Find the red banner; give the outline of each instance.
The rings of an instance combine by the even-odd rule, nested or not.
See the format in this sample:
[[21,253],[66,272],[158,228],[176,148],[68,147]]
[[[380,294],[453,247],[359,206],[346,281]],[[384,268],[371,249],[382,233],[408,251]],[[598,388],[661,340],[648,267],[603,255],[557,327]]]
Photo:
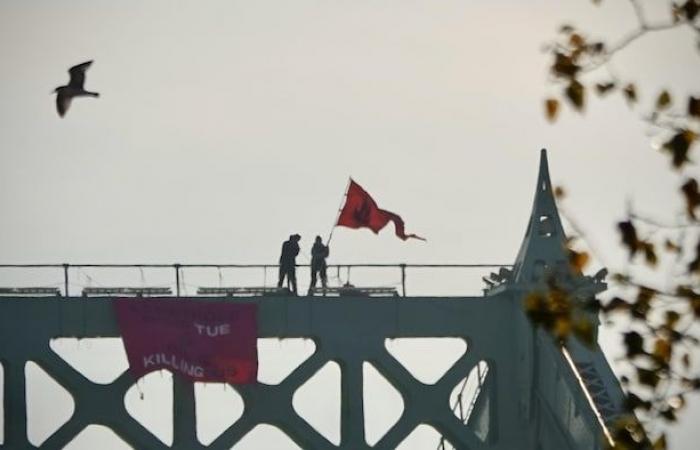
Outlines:
[[425,239],[414,234],[406,234],[403,219],[398,215],[392,212],[379,208],[377,204],[371,196],[361,186],[351,179],[347,190],[345,203],[338,218],[336,225],[357,229],[358,228],[369,228],[376,234],[390,222],[394,223],[396,236],[403,240],[411,238],[417,239],[425,241]]
[[154,370],[165,369],[192,381],[240,383],[254,383],[257,378],[257,305],[202,301],[198,299],[151,298],[147,299],[119,298],[113,303],[132,373],[137,379]]

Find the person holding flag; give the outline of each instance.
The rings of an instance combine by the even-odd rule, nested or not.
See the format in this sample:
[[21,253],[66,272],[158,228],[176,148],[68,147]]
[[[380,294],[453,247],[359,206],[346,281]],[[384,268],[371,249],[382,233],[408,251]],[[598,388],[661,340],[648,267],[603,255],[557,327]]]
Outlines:
[[329,255],[329,247],[323,244],[321,236],[316,236],[314,244],[311,250],[311,280],[309,288],[308,295],[312,295],[313,288],[315,288],[317,283],[317,278],[320,274],[321,284],[324,290],[327,286],[327,266],[326,259]]

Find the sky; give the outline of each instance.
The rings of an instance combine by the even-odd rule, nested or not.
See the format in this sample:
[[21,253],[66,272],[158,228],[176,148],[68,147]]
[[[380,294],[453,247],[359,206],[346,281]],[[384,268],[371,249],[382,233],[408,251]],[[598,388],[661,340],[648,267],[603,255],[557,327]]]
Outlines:
[[[613,268],[626,264],[614,227],[631,205],[638,212],[673,221],[681,210],[678,175],[668,170],[668,158],[653,147],[654,137],[640,118],[662,87],[679,96],[697,93],[700,64],[692,34],[686,30],[664,32],[638,40],[615,58],[614,73],[639,84],[640,105],[632,111],[619,94],[602,100],[591,96],[584,116],[565,108],[555,126],[544,120],[542,100],[561,89],[548,81],[546,45],[563,23],[575,24],[599,37],[615,40],[635,26],[630,3],[606,1],[599,8],[584,0],[418,1],[147,1],[4,1],[0,5],[0,154],[0,263],[276,263],[281,242],[294,232],[302,235],[302,263],[316,235],[328,236],[350,175],[375,197],[380,206],[403,216],[407,230],[426,237],[427,242],[397,240],[388,228],[377,236],[366,230],[335,229],[329,263],[512,263],[523,237],[532,202],[540,148],[548,148],[552,180],[569,193],[562,207],[582,230],[601,263]],[[408,293],[479,294],[481,273],[450,273],[437,276],[409,273]],[[68,67],[94,58],[84,86],[101,94],[99,99],[77,99],[64,119],[57,117],[52,90],[68,81]],[[693,424],[700,418],[700,403],[695,399],[671,438],[677,449],[690,449],[700,436]],[[113,281],[107,272],[84,271],[74,275],[76,285]],[[603,333],[604,344],[614,362],[619,337],[613,330]],[[215,283],[218,273],[185,274],[187,283]],[[130,273],[133,279],[163,284],[161,273]],[[650,16],[664,18],[661,2],[644,2]],[[45,280],[60,283],[60,274],[50,273]],[[1,280],[26,276],[6,271]],[[389,273],[387,283],[397,283],[396,273]]]

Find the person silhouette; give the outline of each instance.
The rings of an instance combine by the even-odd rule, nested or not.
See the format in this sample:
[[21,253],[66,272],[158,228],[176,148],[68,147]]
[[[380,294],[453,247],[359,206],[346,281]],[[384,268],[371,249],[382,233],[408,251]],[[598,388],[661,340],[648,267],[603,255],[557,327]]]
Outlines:
[[327,266],[326,259],[329,255],[329,247],[323,244],[321,236],[316,236],[314,244],[311,251],[311,282],[309,288],[309,296],[312,292],[312,289],[316,287],[317,281],[317,276],[320,275],[321,280],[321,284],[324,289],[327,287]]
[[297,296],[297,284],[295,271],[296,265],[295,259],[300,250],[299,243],[301,236],[298,234],[289,235],[289,239],[283,243],[279,263],[279,276],[278,287],[281,288],[284,282],[285,277],[287,278],[288,284],[291,284],[292,292]]

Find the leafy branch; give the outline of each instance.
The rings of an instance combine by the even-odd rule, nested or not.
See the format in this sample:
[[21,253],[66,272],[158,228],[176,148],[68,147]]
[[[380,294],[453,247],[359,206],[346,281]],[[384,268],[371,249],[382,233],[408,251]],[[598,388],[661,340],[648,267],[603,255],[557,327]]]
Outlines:
[[[622,417],[612,431],[615,450],[667,449],[666,438],[659,426],[675,421],[689,393],[700,392],[700,361],[694,360],[700,347],[700,340],[695,334],[700,328],[700,194],[697,178],[688,173],[700,132],[700,97],[697,93],[678,100],[664,88],[656,94],[654,106],[642,119],[654,128],[659,149],[668,156],[672,168],[679,178],[677,193],[684,203],[683,219],[675,223],[665,222],[629,211],[617,224],[617,230],[631,268],[644,268],[637,273],[628,269],[612,274],[610,279],[621,293],[603,304],[593,299],[578,299],[557,283],[557,279],[550,280],[548,293],[531,293],[525,300],[525,310],[536,325],[543,327],[562,342],[572,336],[589,343],[593,342],[592,325],[586,325],[586,319],[599,314],[608,322],[624,321],[627,328],[622,337],[628,374],[621,379],[626,391],[626,407],[629,414]],[[562,87],[561,98],[549,97],[544,102],[546,119],[555,122],[561,110],[562,100],[579,113],[584,113],[588,93],[593,91],[602,98],[619,91],[630,106],[635,106],[639,97],[638,86],[615,75],[610,66],[615,57],[644,36],[677,28],[688,28],[696,34],[700,52],[700,0],[686,0],[680,3],[668,1],[668,20],[650,23],[639,0],[629,0],[637,25],[613,44],[587,37],[585,33],[567,24],[560,28],[557,39],[547,47],[552,59],[550,66],[551,82]],[[570,245],[571,270],[579,274],[591,258],[587,252],[577,251]],[[666,286],[652,286],[663,270],[668,270]],[[597,73],[606,68],[603,82]]]

